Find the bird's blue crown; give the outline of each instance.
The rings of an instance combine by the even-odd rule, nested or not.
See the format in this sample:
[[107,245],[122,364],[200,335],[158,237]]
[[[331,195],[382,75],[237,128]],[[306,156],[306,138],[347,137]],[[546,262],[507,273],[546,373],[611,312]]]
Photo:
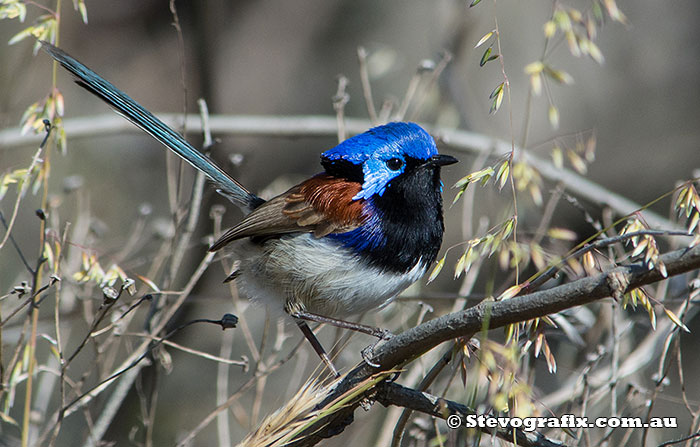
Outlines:
[[404,172],[408,157],[419,160],[426,160],[438,153],[434,140],[426,131],[416,124],[404,122],[395,122],[373,128],[363,133],[347,139],[333,148],[323,153],[321,157],[325,161],[345,161],[357,165],[361,165],[364,177],[362,189],[353,199],[367,199],[376,194],[381,196],[391,180]]

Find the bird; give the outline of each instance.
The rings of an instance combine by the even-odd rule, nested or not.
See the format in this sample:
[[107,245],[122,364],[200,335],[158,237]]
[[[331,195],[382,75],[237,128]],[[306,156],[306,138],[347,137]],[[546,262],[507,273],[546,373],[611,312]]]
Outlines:
[[[441,167],[458,162],[454,157],[438,153],[435,141],[429,133],[414,122],[390,122],[349,138],[321,154],[320,161],[323,171],[267,201],[252,193],[174,131],[126,94],[61,49],[47,42],[42,42],[43,49],[76,78],[75,82],[107,103],[116,111],[208,177],[220,193],[245,212],[243,220],[222,234],[208,249],[212,252],[231,246],[239,261],[237,269],[225,281],[235,280],[241,294],[292,317],[323,362],[336,377],[339,373],[306,321],[325,323],[370,334],[380,341],[391,336],[390,331],[348,321],[348,317],[384,307],[405,289],[422,277],[437,258],[444,232]],[[367,350],[361,352],[367,363],[374,367]]]

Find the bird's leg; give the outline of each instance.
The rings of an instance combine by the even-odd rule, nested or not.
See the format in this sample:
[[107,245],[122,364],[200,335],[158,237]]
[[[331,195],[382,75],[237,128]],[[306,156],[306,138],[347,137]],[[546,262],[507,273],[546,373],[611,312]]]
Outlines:
[[296,309],[289,314],[297,319],[327,324],[341,328],[355,331],[367,334],[378,338],[377,343],[382,340],[388,340],[394,335],[388,330],[353,322],[346,321],[320,315]]
[[361,353],[363,360],[370,366],[376,368],[381,366],[371,360],[375,348],[381,341],[390,339],[393,335],[390,331],[383,329],[371,326],[353,322],[331,318],[297,309],[290,313],[296,320],[299,325],[300,321],[305,320],[328,324],[345,329],[352,330],[370,335],[379,338],[376,342],[362,350]]
[[293,315],[298,326],[306,338],[311,344],[313,348],[317,354],[336,378],[340,376],[339,373],[332,363],[328,355],[311,329],[305,321]]

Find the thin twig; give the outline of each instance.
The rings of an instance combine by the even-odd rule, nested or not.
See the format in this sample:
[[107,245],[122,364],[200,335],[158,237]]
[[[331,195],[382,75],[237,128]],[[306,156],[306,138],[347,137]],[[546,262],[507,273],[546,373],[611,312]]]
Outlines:
[[370,121],[374,125],[378,124],[378,119],[371,88],[371,84],[369,78],[369,73],[367,65],[367,52],[364,47],[360,46],[357,50],[360,76],[363,93]]
[[247,390],[262,376],[267,376],[288,362],[305,343],[298,343],[292,351],[285,358],[281,359],[275,364],[271,366],[266,370],[261,372],[257,375],[253,376],[238,388],[225,402],[218,406],[208,415],[193,429],[178,443],[176,447],[183,447],[191,445],[191,441],[197,436],[197,434],[207,427],[216,416],[230,406]]
[[[455,347],[455,343],[452,343],[443,355],[433,366],[416,388],[417,391],[425,391],[434,381],[446,366],[448,365],[452,358]],[[396,423],[392,438],[392,442],[391,447],[400,447],[401,441],[405,427],[412,413],[412,409],[405,407],[397,423]]]
[[344,141],[347,137],[345,118],[345,106],[349,101],[349,96],[346,91],[348,83],[347,77],[340,75],[337,80],[338,85],[336,94],[333,98],[333,107],[336,112],[337,128],[337,137],[339,142]]
[[696,432],[686,436],[678,439],[672,440],[667,441],[660,444],[656,447],[667,447],[672,445],[681,443],[695,438],[700,437],[700,432]]
[[415,105],[412,112],[407,119],[410,121],[415,121],[418,117],[422,109],[422,106],[428,96],[428,94],[436,83],[442,73],[453,58],[452,54],[443,50],[441,59],[435,67],[431,70],[428,78],[420,92],[418,98],[415,102]]
[[[24,194],[24,190],[28,187],[29,179],[34,168],[40,159],[39,157],[44,148],[43,143],[37,150],[25,174],[22,179],[18,184],[21,185],[20,190],[18,190],[9,223],[5,224],[6,229],[5,234],[0,244],[0,250],[2,249],[10,237],[19,209],[19,205]],[[44,141],[45,142],[49,135],[49,131],[47,131]]]
[[[158,324],[152,329],[151,334],[158,334],[163,330],[173,316],[180,308],[211,262],[213,261],[214,253],[207,253],[201,261],[200,264],[193,274],[176,301],[166,309]],[[83,395],[79,400],[73,403],[74,407],[66,409],[66,415],[68,415],[85,405],[98,395],[118,377],[112,374],[110,379],[102,383]],[[148,340],[142,342],[121,364],[115,371],[121,371],[133,363],[136,359],[141,358],[148,348],[152,341]],[[141,369],[138,365],[135,369]],[[105,414],[103,412],[101,417]]]
[[35,305],[37,304],[34,301],[37,297],[47,290],[57,282],[52,278],[48,283],[41,287],[31,294],[17,307],[4,319],[0,323],[0,329],[11,319],[18,313],[26,306],[30,304]]
[[[216,405],[219,406],[223,404],[229,394],[228,388],[229,380],[229,373],[231,369],[229,364],[222,362],[217,366],[216,393]],[[223,412],[218,415],[216,420],[218,445],[223,446],[229,446],[233,445],[231,438],[231,433],[228,414]],[[231,356],[235,331],[226,331],[221,341],[219,358],[227,358]]]
[[150,339],[154,341],[160,341],[161,344],[172,347],[176,349],[205,359],[210,360],[227,365],[232,365],[245,367],[248,365],[248,361],[231,360],[222,356],[216,356],[196,349],[190,348],[166,339],[162,339],[146,333],[124,333],[123,336],[134,336],[142,338]]
[[[207,177],[201,171],[197,171],[195,175],[195,180],[192,189],[190,202],[187,213],[187,221],[182,233],[179,238],[176,246],[173,250],[173,255],[171,260],[169,277],[174,279],[180,266],[195,230],[200,215],[202,199]],[[198,103],[200,110],[202,131],[204,136],[203,146],[205,155],[211,147],[213,143],[210,126],[208,120],[208,108],[204,99],[199,99]]]
[[404,119],[410,105],[411,104],[426,71],[434,69],[434,67],[431,61],[424,61],[419,67],[410,80],[405,94],[398,109],[393,118],[400,121]]
[[21,249],[17,243],[14,238],[10,233],[9,229],[10,229],[3,215],[2,211],[0,211],[0,221],[3,225],[11,243],[20,258],[20,259],[28,273],[31,274],[33,273],[33,269],[29,264]]

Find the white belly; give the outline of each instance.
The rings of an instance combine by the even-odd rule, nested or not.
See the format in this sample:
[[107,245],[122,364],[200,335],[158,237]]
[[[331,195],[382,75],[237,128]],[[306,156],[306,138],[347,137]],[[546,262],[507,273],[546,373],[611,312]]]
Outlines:
[[386,272],[363,261],[349,249],[324,239],[318,239],[309,234],[294,234],[275,239],[271,239],[259,245],[244,240],[235,250],[241,258],[237,283],[240,291],[253,301],[261,301],[273,308],[283,309],[287,302],[302,306],[306,311],[325,316],[342,318],[384,306],[424,274],[427,268],[419,261],[409,272],[402,274]]

